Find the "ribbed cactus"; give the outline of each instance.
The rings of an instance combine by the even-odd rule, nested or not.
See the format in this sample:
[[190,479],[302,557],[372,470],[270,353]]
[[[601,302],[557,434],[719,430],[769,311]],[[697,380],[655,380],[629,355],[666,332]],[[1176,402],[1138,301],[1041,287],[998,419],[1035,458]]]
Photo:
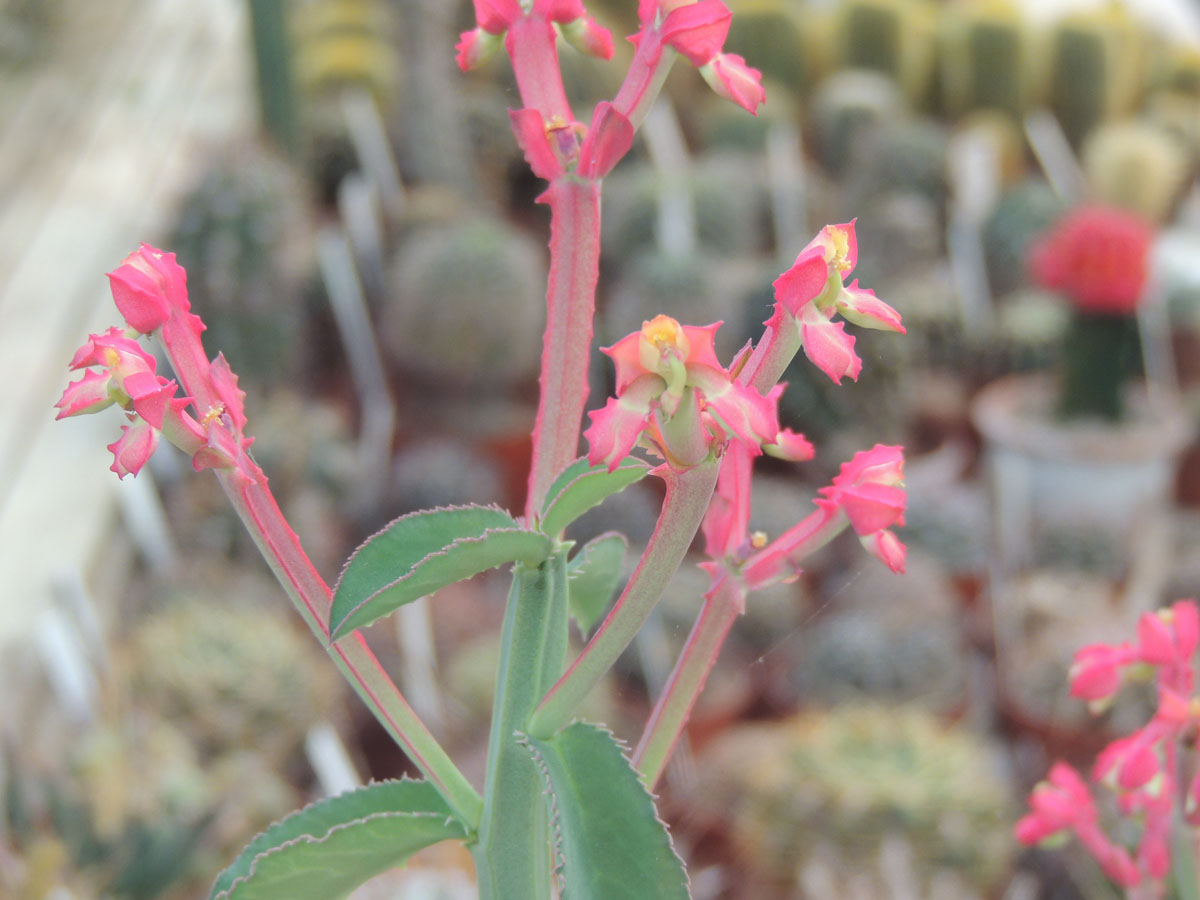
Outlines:
[[929,0],[845,0],[836,10],[835,41],[838,68],[875,70],[891,77],[900,86],[911,103],[920,104],[927,100],[935,65],[937,6]]
[[1093,131],[1084,145],[1083,164],[1093,196],[1101,203],[1130,210],[1162,225],[1168,222],[1191,174],[1191,163],[1188,150],[1178,138],[1153,125],[1127,121],[1102,126]]
[[737,896],[795,896],[796,881],[807,868],[833,856],[845,859],[851,870],[831,873],[844,889],[852,872],[861,886],[855,895],[883,898],[898,896],[878,863],[888,845],[900,840],[907,848],[911,896],[932,897],[934,882],[954,877],[962,897],[981,895],[995,887],[1012,854],[1010,789],[999,773],[994,749],[964,729],[945,725],[934,716],[911,709],[880,706],[844,706],[828,712],[813,712],[774,724],[741,727],[718,740],[701,759],[700,807],[731,826],[737,858],[749,869],[739,881],[756,889]]
[[986,109],[1000,110],[1015,116],[1021,116],[1034,98],[1036,79],[1034,36],[1023,14],[1011,0],[986,0],[972,5],[949,7],[942,16],[940,39],[940,90],[944,110],[951,115],[959,115],[973,110]]
[[351,86],[361,86],[371,91],[380,100],[396,94],[400,69],[395,40],[396,24],[390,15],[390,6],[381,0],[307,0],[296,5],[291,21],[295,49],[294,62],[297,85],[308,94],[319,94]]
[[1147,36],[1123,6],[1111,5],[1104,8],[1074,14],[1062,20],[1053,32],[1051,73],[1048,87],[1049,103],[1072,144],[1079,147],[1093,127],[1132,111],[1142,94]]
[[301,208],[301,190],[294,176],[279,162],[256,151],[244,150],[216,162],[203,176],[196,188],[184,198],[168,245],[174,249],[181,265],[187,267],[190,301],[207,323],[206,343],[222,351],[236,371],[251,380],[285,380],[294,376],[299,365],[297,333],[302,329],[303,312],[295,263],[289,256],[304,220]]
[[482,389],[504,388],[533,375],[538,364],[544,320],[545,265],[540,247],[532,240],[498,221],[480,219],[424,230],[409,237],[392,264],[392,296],[381,326],[382,343],[398,362],[415,373],[444,385]]
[[835,175],[841,175],[867,159],[878,142],[875,132],[885,123],[893,121],[905,115],[906,105],[895,83],[880,73],[862,70],[850,70],[837,73],[824,80],[814,94],[809,122],[809,137],[815,154],[825,170]]
[[1002,295],[1030,283],[1027,263],[1031,242],[1059,219],[1066,209],[1066,205],[1046,182],[1039,179],[1031,179],[1012,187],[1002,194],[985,223],[982,235],[989,281],[995,294]]
[[802,12],[798,4],[784,0],[751,0],[732,5],[735,13],[724,50],[741,54],[763,73],[764,78],[795,93],[803,92],[811,82],[813,75],[813,66],[805,34],[806,20],[811,18],[811,12]]

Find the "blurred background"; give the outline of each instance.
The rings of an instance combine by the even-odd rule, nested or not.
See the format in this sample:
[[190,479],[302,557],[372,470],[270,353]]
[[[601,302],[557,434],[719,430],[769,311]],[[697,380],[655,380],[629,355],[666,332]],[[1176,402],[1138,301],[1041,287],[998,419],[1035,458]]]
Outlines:
[[[1018,849],[1010,835],[1025,794],[1056,757],[1086,765],[1101,745],[1145,720],[1149,698],[1134,695],[1097,720],[1065,695],[1071,654],[1085,643],[1129,638],[1138,613],[1200,591],[1200,13],[1191,1],[728,0],[736,16],[726,47],[762,70],[768,99],[756,118],[717,98],[685,62],[676,65],[629,158],[607,179],[596,340],[606,346],[661,311],[694,325],[724,319],[717,351],[727,360],[768,316],[772,281],[822,225],[857,218],[860,281],[902,312],[908,336],[856,331],[863,375],[837,389],[803,358],[788,371],[783,419],[818,445],[813,463],[759,468],[752,525],[774,536],[803,516],[842,460],[878,441],[906,446],[909,574],[895,578],[850,539],[828,546],[798,582],[756,595],[725,649],[663,788],[663,804],[701,900],[724,898],[1094,898],[1111,896],[1086,858]],[[301,627],[214,483],[165,445],[138,478],[119,482],[107,469],[117,414],[52,422],[74,348],[116,320],[103,277],[143,240],[179,254],[210,353],[223,351],[242,380],[257,458],[321,573],[332,582],[348,552],[395,515],[442,503],[522,504],[544,313],[547,214],[511,136],[506,109],[520,103],[505,59],[463,76],[452,61],[457,32],[473,25],[470,3],[441,0],[113,0],[0,0],[0,392],[0,896],[28,900],[198,898],[257,830],[299,805],[366,780],[412,772]],[[469,776],[480,782],[505,577],[497,573],[448,589],[369,630],[371,644]],[[586,711],[632,741],[697,612],[705,577],[685,566],[654,619]],[[1136,266],[1091,214],[1098,205],[1134,217],[1149,260],[1114,346],[1094,336],[1084,281],[1119,282]],[[436,847],[355,898],[471,898],[469,856]],[[1064,423],[1052,415],[1055,380],[1090,355],[1089,386],[1113,381],[1125,402],[1121,416]],[[658,511],[654,484],[639,484],[581,520],[569,536],[582,540],[614,527],[630,536],[630,566]],[[605,65],[561,46],[563,73],[579,119],[616,90],[631,47]],[[636,30],[633,0],[591,0],[589,10],[619,37]],[[1082,213],[1085,250],[1049,234]],[[612,390],[609,366],[594,360],[592,406]]]

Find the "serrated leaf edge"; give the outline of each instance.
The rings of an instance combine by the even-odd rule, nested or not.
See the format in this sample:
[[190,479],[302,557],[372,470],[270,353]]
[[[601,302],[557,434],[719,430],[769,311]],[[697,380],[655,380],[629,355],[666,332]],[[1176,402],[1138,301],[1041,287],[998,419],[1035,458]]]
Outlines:
[[519,525],[518,520],[496,503],[483,505],[479,504],[453,504],[409,512],[394,519],[361,541],[342,566],[333,589],[335,596],[341,585],[345,574],[359,554],[373,541],[404,520],[434,513],[464,510],[482,510],[500,512],[513,521],[515,525]]
[[518,743],[526,749],[541,774],[545,788],[542,795],[549,798],[550,814],[549,826],[552,834],[552,850],[555,862],[553,872],[560,895],[565,891],[565,858],[563,850],[563,841],[557,796],[552,787],[549,771],[543,756],[538,749],[533,746],[528,735],[518,732],[515,736]]
[[[684,860],[677,850],[669,827],[659,814],[657,802],[658,796],[647,787],[643,776],[632,762],[628,743],[615,734],[609,727],[601,723],[594,723],[579,719],[575,719],[546,741],[548,742],[574,724],[583,724],[610,737],[636,777],[636,781],[649,801],[655,821],[661,825],[667,838],[668,848],[679,863],[685,879],[685,886],[690,897],[690,874]],[[524,745],[534,758],[546,781],[548,793],[553,797],[551,824],[556,835],[555,846],[555,856],[560,859],[561,833],[557,824],[557,799],[550,785],[548,772],[540,753],[532,745],[530,736],[519,732],[515,736],[519,744]],[[556,875],[560,872],[562,866],[556,865],[555,870]],[[560,879],[560,889],[564,886]]]
[[[624,550],[628,552],[629,544],[629,537],[622,532],[614,530],[609,530],[594,536],[579,548],[578,552],[568,563],[567,573],[568,581],[575,580],[579,575],[588,572],[587,563],[592,560],[584,558],[589,547],[603,540],[614,537],[622,539]],[[571,565],[575,566],[573,570]]]
[[[302,844],[322,844],[337,832],[380,819],[398,818],[429,819],[442,819],[447,823],[456,823],[462,825],[452,816],[444,816],[438,813],[418,811],[385,811],[368,814],[347,822],[340,823],[331,827],[321,835],[309,834],[299,835],[254,855],[249,870],[244,876],[237,877],[229,888],[214,896],[211,900],[228,900],[239,885],[247,882],[256,875],[256,868],[260,861],[295,846]],[[464,827],[462,838],[466,837],[467,833]]]
[[[407,784],[426,784],[425,780],[405,777],[380,780],[373,779],[358,788],[352,788],[331,796],[322,797],[289,812],[264,827],[247,843],[247,847],[272,829],[321,805],[373,787]],[[227,896],[233,885],[218,895],[212,895],[209,900],[219,900],[223,896]],[[270,850],[264,850],[252,859],[256,860]],[[219,878],[230,867],[228,866],[215,876]],[[243,854],[239,853],[231,865],[232,867]],[[446,821],[456,821],[455,816],[449,815]],[[469,833],[464,824],[460,821],[465,833]],[[424,813],[430,815],[436,815],[436,813]]]
[[[567,482],[556,492],[544,502],[539,517],[539,522],[543,522],[563,495],[583,479],[591,476],[611,474],[629,468],[644,468],[649,475],[653,467],[645,461],[633,456],[626,456],[613,470],[609,470],[601,464],[595,465],[589,464],[589,467]],[[574,465],[587,457],[580,457],[570,465]]]
[[[413,577],[429,561],[440,556],[446,556],[454,549],[471,544],[484,543],[491,535],[504,534],[527,534],[546,537],[542,532],[521,527],[512,528],[490,528],[476,536],[457,538],[436,551],[432,551],[413,564],[407,573],[377,589],[349,610],[336,625],[331,620],[330,625],[331,640],[337,640],[346,635],[342,632],[344,623],[350,619],[362,608],[379,595]],[[513,560],[529,563],[539,563],[548,557],[552,549],[548,542],[546,555],[536,559],[527,559]]]

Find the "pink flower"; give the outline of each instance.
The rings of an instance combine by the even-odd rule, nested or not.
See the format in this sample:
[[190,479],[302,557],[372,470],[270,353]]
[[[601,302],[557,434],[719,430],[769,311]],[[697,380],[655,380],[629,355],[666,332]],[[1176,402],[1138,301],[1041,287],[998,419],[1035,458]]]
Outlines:
[[580,51],[606,60],[613,55],[613,42],[611,33],[588,16],[580,0],[535,0],[527,15],[517,0],[473,0],[477,25],[473,31],[463,32],[456,47],[458,65],[464,71],[476,68],[488,59],[500,47],[502,37],[522,19],[528,16],[544,23],[558,23],[565,39]]
[[676,4],[666,15],[660,28],[663,42],[672,47],[695,66],[700,67],[710,62],[721,50],[728,33],[732,16],[729,10],[721,0],[700,0],[692,3]]
[[128,474],[136,475],[150,458],[157,446],[160,432],[144,421],[138,421],[133,424],[122,426],[122,435],[117,441],[107,447],[113,453],[114,462],[110,468],[121,480]]
[[1149,250],[1154,238],[1153,226],[1133,213],[1113,208],[1091,206],[1080,208],[1068,214],[1037,242],[1031,258],[1032,271],[1037,281],[1044,286],[1064,293],[1085,313],[1128,315],[1136,310],[1144,294]]
[[170,316],[173,305],[186,310],[188,306],[186,288],[186,272],[176,261],[175,253],[167,253],[143,243],[138,250],[126,258],[119,267],[108,275],[114,300],[121,315],[137,331],[148,334],[162,326]]
[[1099,644],[1085,646],[1076,652],[1069,675],[1070,695],[1086,701],[1101,701],[1109,699],[1118,691],[1121,683],[1121,669],[1136,660],[1136,652],[1132,646],[1126,643],[1118,646]]
[[706,327],[684,326],[663,314],[643,324],[642,328],[602,351],[614,360],[616,371],[616,398],[610,398],[603,409],[589,413],[592,423],[585,433],[590,445],[589,459],[595,464],[602,461],[613,469],[645,432],[671,464],[684,467],[697,464],[708,455],[712,444],[736,437],[757,449],[765,442],[774,442],[780,434],[775,404],[782,388],[775,388],[766,396],[731,378],[716,358],[713,341],[720,322]]
[[765,102],[765,92],[761,83],[761,72],[747,65],[743,57],[736,54],[718,53],[707,63],[701,66],[699,70],[712,89],[720,96],[733,101],[751,113],[756,115],[757,108]]
[[849,462],[844,463],[831,485],[821,489],[817,504],[827,509],[839,509],[846,515],[865,548],[897,573],[905,570],[905,547],[888,529],[894,525],[903,525],[906,499],[903,477],[903,449],[898,446],[875,445],[871,450],[858,452]]
[[893,308],[878,299],[872,291],[860,288],[857,281],[845,286],[842,279],[855,267],[857,260],[857,243],[854,221],[842,224],[826,226],[797,257],[793,265],[774,282],[776,300],[775,311],[767,324],[778,331],[791,326],[798,329],[802,347],[810,360],[836,383],[847,376],[856,381],[862,364],[854,349],[854,338],[846,333],[844,323],[833,322],[833,316],[839,313],[848,321],[861,326],[904,333],[901,317]]
[[1032,846],[1073,828],[1080,824],[1090,824],[1096,821],[1097,815],[1091,794],[1085,782],[1073,768],[1064,762],[1056,762],[1045,780],[1035,787],[1029,798],[1030,812],[1015,824],[1016,839],[1025,845]]

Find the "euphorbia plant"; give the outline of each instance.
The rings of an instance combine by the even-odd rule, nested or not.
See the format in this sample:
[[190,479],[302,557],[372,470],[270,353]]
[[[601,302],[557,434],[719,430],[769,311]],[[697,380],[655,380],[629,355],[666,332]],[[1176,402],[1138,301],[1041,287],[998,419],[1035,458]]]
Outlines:
[[[550,184],[540,199],[551,207],[550,266],[540,397],[525,510],[518,517],[490,505],[442,508],[403,516],[366,541],[348,561],[334,590],[323,582],[284,519],[250,450],[243,395],[222,356],[210,361],[201,345],[202,322],[189,310],[184,273],[171,254],[144,245],[109,276],[116,305],[128,325],[92,337],[71,363],[86,374],[68,387],[59,404],[63,417],[120,405],[129,421],[112,447],[117,475],[137,474],[162,436],[189,454],[196,469],[211,469],[306,622],[352,685],[421,772],[422,780],[376,784],[309,807],[262,833],[214,884],[213,897],[335,897],[432,842],[454,839],[471,847],[482,898],[536,900],[553,895],[639,900],[688,896],[687,878],[650,793],[733,623],[754,589],[798,576],[806,556],[848,527],[894,572],[904,568],[904,547],[889,529],[904,520],[901,448],[878,446],[857,454],[817,499],[813,513],[774,540],[749,528],[753,460],[763,452],[794,461],[812,457],[811,444],[778,422],[779,376],[800,349],[835,382],[858,375],[862,364],[838,314],[857,324],[902,332],[899,315],[867,290],[843,282],[858,258],[854,222],[826,227],[776,282],[776,307],[761,338],[724,365],[713,348],[717,324],[695,327],[660,315],[606,351],[616,363],[616,396],[591,414],[587,457],[576,459],[585,407],[599,249],[601,179],[624,155],[677,54],[699,66],[716,90],[753,112],[764,99],[757,72],[721,49],[731,16],[720,0],[641,0],[633,61],[617,96],[596,106],[588,125],[574,118],[557,65],[557,35],[600,57],[611,55],[612,41],[575,0],[475,0],[478,26],[459,43],[459,62],[468,69],[503,45],[512,60],[524,107],[510,113],[516,138],[535,174]],[[472,786],[409,705],[358,630],[423,595],[492,567],[512,565],[484,783]],[[579,702],[630,644],[703,525],[710,583],[695,626],[631,759],[607,729],[574,719]],[[574,614],[588,630],[616,590],[623,539],[609,534],[577,548],[567,534],[574,519],[606,497],[650,475],[667,486],[657,525],[632,575],[581,653],[568,665],[568,618]],[[142,334],[160,338],[185,397],[138,342]]]
[[1034,276],[1042,285],[1063,294],[1072,305],[1073,319],[1065,334],[1058,411],[1065,418],[1096,417],[1117,421],[1124,413],[1124,393],[1131,378],[1140,370],[1141,358],[1136,312],[1145,294],[1153,227],[1136,214],[1115,208],[1085,206],[1068,213],[1038,243],[1031,259]]

